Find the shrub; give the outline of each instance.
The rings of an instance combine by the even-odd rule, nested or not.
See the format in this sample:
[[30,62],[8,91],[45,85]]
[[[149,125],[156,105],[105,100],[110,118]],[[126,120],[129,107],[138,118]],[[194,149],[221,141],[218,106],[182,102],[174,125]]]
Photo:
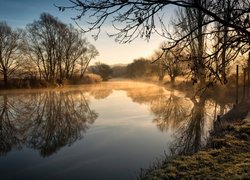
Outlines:
[[84,78],[85,83],[91,84],[96,83],[98,83],[102,81],[102,80],[101,76],[96,74],[88,73],[89,74],[85,74],[83,80]]

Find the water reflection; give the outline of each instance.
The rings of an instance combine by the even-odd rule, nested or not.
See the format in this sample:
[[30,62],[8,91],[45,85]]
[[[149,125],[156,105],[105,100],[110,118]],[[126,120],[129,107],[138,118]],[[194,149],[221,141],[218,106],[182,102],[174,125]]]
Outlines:
[[[93,123],[97,117],[97,113],[90,108],[82,90],[82,89],[71,91],[64,90],[58,91],[53,90],[47,91],[42,91],[42,93],[33,93],[7,96],[6,94],[0,97],[1,112],[0,113],[0,154],[5,154],[13,148],[17,148],[28,147],[39,150],[42,156],[47,156],[52,154],[65,145],[70,145],[77,140],[81,138],[88,128],[88,125]],[[146,84],[133,84],[133,86],[126,84],[114,84],[107,84],[87,87],[85,90],[96,99],[104,99],[110,96],[114,90],[122,90],[127,92],[127,96],[131,98],[133,102],[147,105],[150,111],[155,115],[152,121],[161,132],[174,132],[175,140],[171,149],[173,153],[182,154],[192,153],[198,151],[203,145],[217,115],[218,114],[223,114],[231,107],[224,103],[220,103],[213,99],[208,99],[204,97],[189,99],[177,91],[167,91],[162,87]]]
[[101,100],[99,99],[104,99],[111,95],[113,92],[112,88],[103,88],[103,86],[96,86],[92,87],[90,90],[89,88],[90,95],[94,97],[96,99]]
[[[127,171],[134,172],[142,168],[147,168],[150,162],[162,154],[165,149],[168,154],[170,148],[173,153],[182,153],[187,154],[197,151],[203,145],[217,115],[225,112],[230,108],[229,104],[210,98],[199,98],[191,99],[181,92],[167,90],[163,87],[145,83],[125,82],[111,82],[98,85],[69,87],[64,89],[48,90],[38,90],[16,93],[10,92],[0,95],[0,154],[6,156],[0,158],[0,174],[5,179],[15,179],[19,177],[23,179],[34,179],[38,177],[51,179],[55,178],[78,179],[99,179],[107,177],[106,179],[129,179],[132,175]],[[14,150],[24,148],[20,151],[14,151]],[[39,158],[44,157],[50,156],[50,158]],[[9,153],[12,149],[14,153]],[[61,171],[62,167],[66,171]],[[36,151],[40,152],[39,156]],[[87,129],[91,126],[91,130]]]
[[19,130],[18,126],[17,126],[13,120],[13,117],[14,119],[16,115],[15,108],[13,108],[14,102],[10,102],[9,103],[8,98],[5,94],[0,100],[0,107],[1,111],[0,114],[0,155],[3,155],[10,151],[12,148],[12,146],[16,146],[16,147],[20,146],[20,139],[18,138]]
[[178,137],[176,141],[172,147],[172,152],[174,153],[183,154],[187,154],[196,152],[200,149],[203,142],[203,138],[205,138],[204,134],[205,134],[205,105],[205,98],[200,98],[199,100],[195,99],[192,99],[193,104],[193,108],[191,110],[189,115],[186,119],[186,121],[183,125],[177,132],[177,137]]
[[[171,149],[172,153],[177,154],[186,154],[195,152],[199,150],[208,132],[211,127],[211,123],[209,124],[205,123],[205,118],[210,120],[209,113],[205,110],[206,100],[204,97],[199,99],[193,99],[191,100],[181,96],[178,92],[172,91],[168,94],[161,93],[157,93],[156,89],[151,89],[150,94],[154,94],[154,96],[148,96],[144,99],[142,95],[136,94],[133,90],[133,93],[129,93],[130,96],[134,101],[142,103],[148,103],[150,110],[154,113],[155,117],[153,120],[153,122],[161,132],[166,132],[170,131],[174,132],[175,140],[172,144]],[[210,107],[207,106],[206,110],[210,111]],[[139,93],[142,94],[141,90]]]
[[198,97],[191,99],[184,96],[180,92],[176,91],[165,92],[163,88],[159,88],[142,89],[135,91],[128,91],[128,96],[132,98],[134,102],[143,103],[148,105],[150,110],[155,116],[152,122],[154,123],[161,132],[167,132],[172,131],[174,135],[175,139],[170,148],[173,154],[190,154],[196,152],[201,149],[202,146],[204,146],[209,135],[210,130],[213,128],[213,123],[216,119],[217,115],[222,115],[226,112],[232,107],[232,103],[219,102],[215,99],[207,98],[205,94],[201,97]]
[[0,132],[1,144],[0,152],[2,155],[7,153],[13,148],[31,147],[40,151],[41,156],[48,156],[56,152],[62,147],[66,145],[70,145],[77,140],[81,138],[88,128],[90,123],[91,125],[97,117],[97,113],[95,111],[91,110],[83,93],[79,91],[73,92],[75,93],[64,91],[45,91],[47,92],[21,95],[11,95],[11,97],[4,95],[0,97],[0,102],[2,111],[0,117]]
[[156,117],[153,121],[153,123],[155,123],[159,130],[163,132],[172,129],[172,130],[177,129],[179,128],[180,124],[184,122],[188,118],[189,114],[190,108],[192,105],[189,100],[186,99],[182,97],[177,96],[174,92],[170,92],[172,93],[168,96],[159,97],[159,98],[154,100],[151,104],[151,111],[154,113]]
[[214,121],[216,120],[217,114],[223,115],[226,112],[231,108],[231,105],[226,105],[223,103],[218,103],[212,99],[207,99],[205,95],[201,97],[192,99],[193,105],[189,115],[187,117],[181,127],[176,130],[176,139],[171,148],[173,154],[190,154],[194,153],[198,151],[204,146],[209,135],[209,133],[213,127]]

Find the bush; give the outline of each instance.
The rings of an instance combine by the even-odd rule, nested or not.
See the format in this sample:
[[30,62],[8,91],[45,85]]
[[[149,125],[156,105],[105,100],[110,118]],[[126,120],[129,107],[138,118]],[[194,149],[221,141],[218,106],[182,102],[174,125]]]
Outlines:
[[111,78],[112,78],[113,71],[109,65],[102,63],[99,62],[94,65],[96,66],[92,66],[90,69],[90,70],[92,73],[100,75],[103,81],[107,81]]
[[101,82],[102,80],[101,76],[96,74],[88,73],[89,74],[85,74],[83,80],[84,78],[85,83],[92,84]]

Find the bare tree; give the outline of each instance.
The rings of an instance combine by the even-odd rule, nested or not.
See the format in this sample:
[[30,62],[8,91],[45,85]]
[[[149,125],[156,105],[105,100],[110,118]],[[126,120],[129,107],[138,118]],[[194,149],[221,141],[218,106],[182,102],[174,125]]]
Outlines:
[[87,51],[80,59],[79,57],[78,63],[80,66],[80,78],[83,78],[84,73],[86,72],[87,68],[88,67],[91,60],[95,58],[95,57],[99,55],[99,53],[97,49],[91,44],[90,43],[87,47]]
[[[249,16],[250,10],[249,8],[250,4],[249,0],[236,1],[234,0],[229,0],[232,8],[226,14],[222,11],[218,11],[219,5],[218,7],[219,0],[207,0],[206,2],[201,0],[186,0],[182,1],[174,0],[159,1],[145,0],[118,0],[112,1],[108,0],[94,1],[89,1],[71,0],[73,6],[65,7],[59,7],[59,10],[63,11],[68,8],[77,10],[80,14],[74,20],[78,20],[84,17],[88,16],[89,25],[87,29],[83,29],[84,32],[96,30],[95,37],[97,38],[101,29],[105,22],[111,22],[113,26],[118,32],[109,35],[115,37],[116,41],[124,43],[130,42],[139,37],[150,39],[152,33],[156,33],[169,40],[169,35],[165,23],[166,17],[164,13],[169,5],[175,5],[179,7],[186,8],[196,13],[197,23],[189,33],[183,35],[177,39],[173,40],[164,50],[170,49],[191,36],[195,31],[199,35],[195,37],[200,45],[204,43],[203,40],[204,35],[202,30],[204,26],[209,26],[207,34],[214,34],[216,29],[210,28],[214,23],[218,23],[221,26],[225,26],[233,36],[224,41],[221,47],[232,48],[240,52],[245,53],[249,51],[250,31],[249,32],[250,24]],[[197,53],[197,64],[201,64],[201,66],[196,68],[200,74],[202,79],[204,79],[204,60],[205,58],[210,59],[205,62],[210,65],[212,59],[214,59],[214,54],[203,54],[204,50],[200,49]],[[214,71],[213,66],[207,66],[210,72],[207,74],[217,79],[222,80],[218,75],[218,72]],[[218,66],[219,71],[223,70],[225,62]],[[232,18],[228,18],[229,15]]]
[[[250,33],[247,29],[244,24],[239,24],[235,22],[238,20],[242,20],[250,11],[248,7],[250,2],[247,0],[243,0],[240,2],[234,0],[230,0],[235,3],[235,8],[233,13],[236,12],[235,17],[236,18],[234,22],[230,22],[225,18],[220,16],[217,12],[217,6],[218,0],[209,0],[210,8],[207,8],[202,5],[199,0],[190,1],[188,0],[181,1],[175,0],[158,1],[146,0],[118,0],[112,1],[108,0],[94,1],[89,1],[71,0],[72,6],[66,7],[58,6],[59,10],[63,11],[69,8],[78,10],[79,14],[75,19],[80,19],[84,16],[89,16],[88,21],[90,26],[86,31],[95,30],[99,31],[102,26],[111,16],[114,27],[119,24],[124,23],[124,28],[117,28],[118,32],[117,36],[119,35],[118,39],[122,40],[123,42],[132,40],[135,36],[138,37],[138,32],[146,38],[150,38],[152,31],[156,29],[156,23],[155,19],[159,14],[159,13],[164,11],[167,6],[171,5],[175,5],[181,7],[197,9],[210,17],[212,23],[215,21],[232,28],[248,36],[250,35]],[[93,20],[91,23],[89,21]]]
[[[205,54],[206,52],[206,43],[205,38],[207,38],[206,34],[207,26],[203,25],[207,19],[205,15],[201,10],[197,9],[193,9],[187,8],[183,9],[179,8],[176,12],[176,17],[172,23],[174,27],[175,32],[170,35],[171,41],[178,43],[174,46],[176,47],[179,46],[180,51],[184,51],[188,52],[189,60],[189,64],[191,71],[192,79],[194,83],[199,82],[201,86],[205,85],[207,71]],[[207,0],[200,0],[196,2],[204,7],[208,7]],[[186,37],[181,41],[178,40],[183,37]],[[190,0],[191,3],[194,0]],[[184,36],[188,35],[187,37]],[[167,47],[167,45],[164,46]]]
[[7,85],[9,76],[13,74],[17,69],[19,66],[20,65],[18,61],[20,56],[20,50],[21,36],[21,32],[19,31],[13,31],[10,26],[8,26],[6,22],[0,22],[0,73],[3,75],[4,79],[4,84]]
[[164,78],[166,73],[164,65],[164,57],[166,56],[162,55],[162,50],[155,50],[152,56],[152,61],[153,61],[158,58],[157,63],[157,71],[158,79],[159,81],[163,81]]
[[[91,50],[88,49],[89,44],[85,38],[83,38],[82,33],[71,25],[68,26],[49,14],[43,13],[38,21],[35,21],[27,26],[28,34],[28,45],[31,58],[33,59],[44,79],[50,82],[55,82],[58,78],[61,82],[64,78],[66,79],[70,79],[75,71],[78,60],[82,57],[86,56]],[[88,63],[92,58],[92,56],[88,61]]]
[[60,40],[59,31],[57,30],[65,28],[65,25],[56,19],[52,16],[44,13],[40,15],[40,20],[36,21],[35,21],[27,26],[29,42],[30,51],[35,60],[38,67],[44,79],[51,82],[55,81],[57,74],[57,67],[58,61],[61,61],[62,57],[60,57],[60,53],[56,51],[58,42],[56,42]]
[[186,64],[187,56],[183,48],[178,45],[170,50],[166,51],[162,54],[162,48],[164,48],[165,47],[167,43],[166,42],[162,43],[160,50],[155,51],[153,58],[158,60],[158,69],[159,67],[158,73],[160,82],[162,80],[165,74],[169,75],[172,84],[176,83],[175,82],[175,79],[177,76],[184,75],[185,69],[188,67],[185,67],[187,63]]
[[64,47],[62,54],[64,53],[63,60],[63,61],[60,65],[60,71],[63,65],[64,69],[64,73],[61,72],[60,75],[60,79],[66,78],[67,79],[71,78],[75,69],[77,62],[81,57],[86,56],[88,49],[87,44],[88,44],[86,39],[82,38],[82,33],[77,30],[71,25],[65,29],[66,32],[64,36],[62,36],[63,39],[62,44]]

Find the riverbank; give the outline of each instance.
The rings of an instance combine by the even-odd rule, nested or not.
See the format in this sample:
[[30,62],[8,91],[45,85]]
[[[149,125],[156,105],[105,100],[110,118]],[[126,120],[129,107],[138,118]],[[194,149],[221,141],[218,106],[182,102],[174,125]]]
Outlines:
[[10,79],[7,85],[2,81],[4,80],[0,80],[0,90],[17,89],[28,89],[47,88],[52,88],[61,87],[67,85],[73,85],[90,84],[94,84],[99,83],[103,81],[101,77],[102,76],[96,75],[98,74],[86,73],[82,78],[78,77],[72,77],[71,79],[67,79],[61,80],[58,79],[53,82],[49,82],[44,79],[39,79],[35,77],[23,78]]
[[141,179],[181,179],[185,178],[210,179],[224,179],[229,177],[233,179],[242,179],[250,177],[250,151],[249,153],[250,145],[250,115],[249,110],[250,106],[250,102],[243,102],[238,105],[221,118],[221,120],[215,123],[215,128],[209,139],[206,147],[194,154],[190,155],[179,155],[163,161],[161,165],[147,171],[142,175]]

